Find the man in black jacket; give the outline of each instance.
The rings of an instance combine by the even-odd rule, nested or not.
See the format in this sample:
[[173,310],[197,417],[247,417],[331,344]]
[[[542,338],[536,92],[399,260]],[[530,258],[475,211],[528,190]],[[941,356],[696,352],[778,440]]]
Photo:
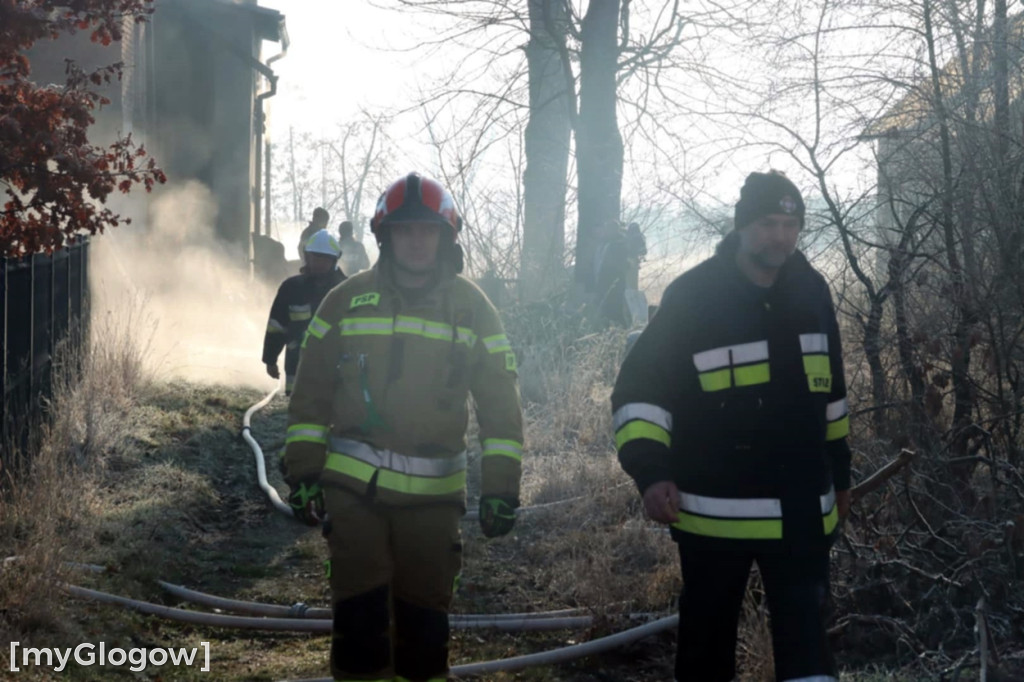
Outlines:
[[680,682],[727,682],[735,676],[735,651],[738,616],[752,563],[757,561],[772,619],[776,679],[782,682],[822,682],[839,680],[826,638],[825,609],[829,586],[829,550],[840,521],[848,512],[850,479],[849,421],[839,333],[828,285],[795,247],[806,209],[798,190],[782,173],[748,175],[735,210],[735,230],[723,240],[714,256],[677,278],[666,291],[659,310],[623,363],[612,397],[619,461],[638,485],[648,517],[669,525],[679,548],[683,580],[675,677]]
[[341,252],[340,246],[326,229],[312,233],[311,238],[302,244],[306,264],[302,273],[286,279],[280,286],[272,306],[264,341],[262,360],[270,377],[279,379],[278,356],[285,347],[286,396],[291,394],[297,371],[301,344],[306,330],[321,301],[332,288],[347,279],[337,265]]

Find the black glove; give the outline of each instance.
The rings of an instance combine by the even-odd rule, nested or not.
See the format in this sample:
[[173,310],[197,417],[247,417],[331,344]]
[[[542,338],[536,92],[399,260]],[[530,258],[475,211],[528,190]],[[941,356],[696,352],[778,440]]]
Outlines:
[[276,363],[271,363],[267,362],[269,363],[265,363],[267,373],[271,378],[278,379],[280,378],[280,374],[279,369]]
[[488,538],[504,536],[512,530],[516,519],[515,510],[520,505],[517,497],[493,496],[482,496],[479,505],[479,522],[484,535]]
[[288,500],[295,517],[306,524],[312,526],[318,525],[324,518],[324,506],[322,490],[318,483],[309,483],[301,482],[289,494]]

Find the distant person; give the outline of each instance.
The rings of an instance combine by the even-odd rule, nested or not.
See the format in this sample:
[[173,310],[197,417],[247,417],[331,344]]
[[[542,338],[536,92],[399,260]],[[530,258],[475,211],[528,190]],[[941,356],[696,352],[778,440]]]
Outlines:
[[354,238],[354,227],[352,222],[346,220],[339,225],[338,229],[340,246],[342,250],[341,265],[343,271],[348,277],[370,268],[370,262],[363,244]]
[[628,328],[631,324],[631,318],[626,301],[625,293],[629,264],[625,233],[617,220],[610,220],[601,226],[597,236],[598,245],[594,262],[594,292],[600,313],[606,324]]
[[325,229],[314,233],[303,247],[307,262],[303,273],[288,278],[280,286],[272,306],[264,342],[262,359],[268,375],[279,380],[280,372],[277,362],[282,348],[287,348],[285,357],[286,395],[291,394],[297,371],[301,344],[307,328],[316,310],[328,291],[344,280],[345,276],[337,267],[340,250],[338,243]]
[[626,231],[625,239],[628,261],[626,284],[627,288],[639,290],[639,269],[647,254],[647,248],[645,238],[637,222],[630,222]]
[[723,682],[734,679],[738,618],[751,567],[756,561],[770,612],[776,681],[839,682],[826,628],[830,548],[850,504],[851,452],[847,440],[850,427],[839,330],[827,282],[795,247],[805,216],[805,204],[796,186],[781,173],[750,173],[735,208],[735,228],[718,246],[715,255],[681,275],[667,289],[658,310],[623,363],[611,397],[619,461],[638,487],[647,517],[669,526],[680,556],[683,590],[680,598],[675,679],[681,682]]
[[298,250],[300,259],[305,266],[305,258],[304,247],[316,232],[326,229],[329,223],[330,215],[328,211],[321,207],[316,207],[313,212],[312,220],[302,232],[300,236]]

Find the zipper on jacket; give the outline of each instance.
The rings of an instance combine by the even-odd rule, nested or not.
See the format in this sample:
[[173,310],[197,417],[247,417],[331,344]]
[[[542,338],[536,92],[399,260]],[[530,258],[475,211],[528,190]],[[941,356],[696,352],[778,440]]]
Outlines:
[[374,429],[387,429],[386,421],[381,417],[377,410],[369,390],[368,371],[368,362],[366,353],[360,353],[358,356],[358,361],[360,380],[360,388],[367,413],[366,419],[361,423],[359,427],[365,434]]

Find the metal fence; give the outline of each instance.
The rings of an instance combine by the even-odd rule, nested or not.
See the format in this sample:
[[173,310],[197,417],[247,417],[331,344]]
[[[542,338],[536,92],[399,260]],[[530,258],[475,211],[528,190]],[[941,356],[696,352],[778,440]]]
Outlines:
[[0,346],[2,361],[0,369],[0,391],[3,401],[3,419],[0,423],[0,460],[11,445],[25,446],[30,424],[42,418],[46,401],[52,394],[53,364],[58,345],[69,339],[71,357],[77,357],[78,346],[87,336],[88,314],[88,239],[51,255],[38,254],[22,259],[0,259],[0,301],[3,307],[0,316]]

